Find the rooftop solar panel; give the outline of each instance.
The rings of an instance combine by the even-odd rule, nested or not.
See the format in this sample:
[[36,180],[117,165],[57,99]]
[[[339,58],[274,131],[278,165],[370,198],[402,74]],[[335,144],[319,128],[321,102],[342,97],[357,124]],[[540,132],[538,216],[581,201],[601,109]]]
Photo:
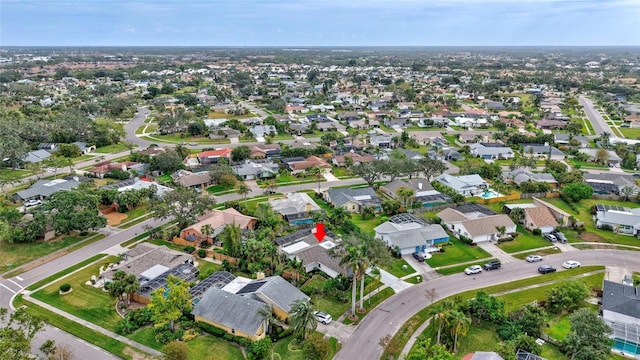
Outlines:
[[236,294],[241,295],[241,294],[252,293],[256,291],[262,287],[266,282],[267,281],[256,281],[258,282],[253,282],[248,284],[238,291]]

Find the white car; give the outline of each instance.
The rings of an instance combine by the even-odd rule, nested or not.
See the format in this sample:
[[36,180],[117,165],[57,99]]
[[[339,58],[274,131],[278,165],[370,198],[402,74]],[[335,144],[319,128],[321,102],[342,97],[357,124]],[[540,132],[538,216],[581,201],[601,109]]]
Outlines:
[[325,324],[330,324],[332,321],[332,316],[329,314],[323,312],[315,311],[314,313],[314,317],[315,315],[317,321],[322,323]]
[[579,262],[575,261],[572,261],[571,260],[564,262],[562,265],[562,267],[568,269],[580,267],[581,264]]
[[531,263],[534,262],[538,262],[543,260],[543,258],[539,255],[530,255],[526,257],[526,261]]
[[42,204],[42,201],[37,199],[30,199],[32,200],[27,200],[24,204],[25,207],[30,207]]
[[465,274],[469,275],[481,273],[482,269],[482,267],[478,265],[473,265],[465,269]]

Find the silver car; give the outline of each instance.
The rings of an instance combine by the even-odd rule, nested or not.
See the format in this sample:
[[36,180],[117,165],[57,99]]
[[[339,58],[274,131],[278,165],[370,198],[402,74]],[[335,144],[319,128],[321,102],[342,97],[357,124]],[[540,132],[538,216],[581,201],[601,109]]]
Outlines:
[[530,255],[526,257],[526,261],[531,263],[536,262],[542,261],[544,259],[539,255]]

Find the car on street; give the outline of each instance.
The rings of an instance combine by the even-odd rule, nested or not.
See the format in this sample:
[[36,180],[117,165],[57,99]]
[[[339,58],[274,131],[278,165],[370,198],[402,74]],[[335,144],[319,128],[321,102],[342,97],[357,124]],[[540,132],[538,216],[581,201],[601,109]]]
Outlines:
[[536,262],[542,261],[544,259],[539,255],[530,255],[526,257],[526,261],[531,263]]
[[30,207],[42,204],[42,201],[38,199],[29,199],[31,200],[27,200],[24,204],[25,207]]
[[548,233],[546,234],[544,234],[543,237],[548,240],[552,242],[556,242],[557,240],[556,236],[552,235],[554,234]]
[[565,261],[562,265],[562,267],[566,269],[570,269],[580,267],[581,264],[580,263],[576,261],[568,260],[569,261]]
[[412,254],[415,259],[420,262],[423,262],[425,259],[424,255],[418,252],[415,252]]
[[191,146],[196,146],[199,144],[195,142],[192,142],[188,144]]
[[491,270],[500,269],[501,267],[501,265],[500,261],[497,260],[493,260],[483,265],[484,270],[490,271]]
[[469,275],[481,273],[482,271],[482,270],[481,266],[477,265],[473,265],[469,267],[468,267],[464,270],[465,274]]
[[265,189],[263,192],[263,194],[267,195],[271,194],[275,194],[276,192],[275,190],[271,189]]
[[538,272],[541,274],[544,274],[556,272],[556,268],[552,267],[554,266],[547,265],[543,265],[538,268]]
[[324,312],[314,311],[314,315],[317,321],[324,324],[330,324],[332,321],[332,317],[331,315]]

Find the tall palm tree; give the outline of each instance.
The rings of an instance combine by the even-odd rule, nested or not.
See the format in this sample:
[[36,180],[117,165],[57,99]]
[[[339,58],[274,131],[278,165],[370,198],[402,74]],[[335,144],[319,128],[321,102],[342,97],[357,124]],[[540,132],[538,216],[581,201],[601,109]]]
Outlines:
[[237,191],[237,193],[242,196],[243,200],[246,200],[246,196],[252,191],[250,189],[246,184],[242,183],[238,186]]
[[206,236],[207,237],[207,241],[211,239],[211,235],[213,235],[214,231],[213,227],[209,224],[206,224],[202,226],[200,230],[202,234]]
[[329,219],[331,221],[333,225],[339,226],[345,223],[345,221],[351,218],[351,216],[349,212],[343,208],[341,207],[337,207],[330,210]]
[[320,193],[320,183],[323,178],[323,172],[320,168],[316,167],[314,167],[307,170],[307,171],[309,175],[315,177],[315,178],[317,182],[318,189],[318,193]]
[[352,292],[351,315],[353,317],[355,317],[356,305],[356,292],[358,276],[360,271],[362,258],[360,250],[357,246],[347,246],[345,249],[345,253],[340,261],[340,265],[344,265],[351,269],[353,273],[352,276],[353,283],[352,284]]
[[462,311],[455,310],[450,313],[448,321],[450,326],[450,334],[454,337],[453,352],[456,353],[457,351],[457,340],[460,335],[465,335],[469,328],[471,321],[470,317]]
[[358,264],[359,269],[358,270],[361,282],[360,283],[360,301],[359,308],[364,310],[364,287],[365,283],[366,271],[371,265],[371,259],[363,253]]
[[305,299],[298,299],[293,303],[290,315],[290,324],[295,334],[304,340],[306,340],[309,333],[317,328],[317,321],[314,314],[315,309],[309,301]]
[[411,199],[414,195],[415,194],[414,190],[406,187],[400,187],[396,192],[396,194],[402,201],[403,206],[405,210],[406,211],[407,211],[409,207],[409,203]]
[[444,300],[433,307],[432,313],[434,325],[438,328],[437,332],[437,336],[436,343],[439,344],[441,343],[441,334],[444,329],[448,327],[450,316],[450,312],[454,310],[455,304],[450,300]]
[[265,323],[265,331],[269,336],[272,332],[272,325],[282,326],[283,324],[274,313],[272,304],[266,304],[266,306],[258,310],[258,315],[262,316]]
[[132,294],[137,293],[140,289],[140,285],[138,280],[136,276],[135,275],[129,274],[124,279],[124,291],[127,295],[127,304],[130,304]]

